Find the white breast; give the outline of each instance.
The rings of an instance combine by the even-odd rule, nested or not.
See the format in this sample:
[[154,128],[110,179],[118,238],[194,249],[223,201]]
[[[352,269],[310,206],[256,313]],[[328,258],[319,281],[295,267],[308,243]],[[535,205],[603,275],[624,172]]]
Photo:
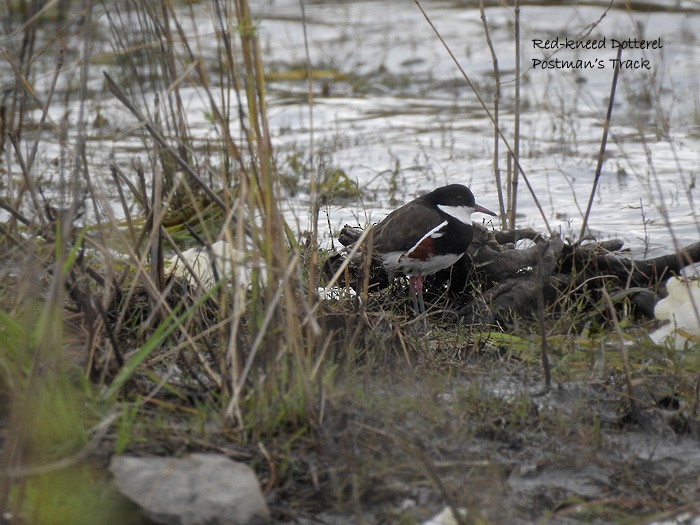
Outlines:
[[425,260],[412,259],[407,256],[407,252],[391,252],[380,256],[382,263],[386,269],[390,271],[399,272],[409,275],[415,275],[420,272],[424,275],[430,275],[455,264],[464,254],[456,254],[438,255],[432,256]]

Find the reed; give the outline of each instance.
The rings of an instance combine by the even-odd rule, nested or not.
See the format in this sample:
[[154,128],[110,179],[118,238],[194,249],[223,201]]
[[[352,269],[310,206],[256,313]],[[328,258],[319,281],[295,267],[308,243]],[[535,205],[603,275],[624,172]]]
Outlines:
[[[200,295],[195,307],[213,299],[215,306],[206,311],[215,318],[206,320],[207,324],[216,325],[215,349],[209,349],[217,368],[214,375],[222,390],[221,407],[227,419],[246,429],[249,413],[244,407],[258,404],[247,400],[250,396],[299,395],[298,385],[304,385],[302,404],[311,403],[308,375],[318,332],[316,319],[308,306],[313,299],[301,279],[301,256],[278,207],[280,186],[267,124],[264,72],[256,28],[251,18],[248,3],[244,0],[231,3],[215,2],[214,19],[218,43],[217,83],[211,84],[210,75],[172,5],[164,3],[160,12],[143,7],[146,26],[156,28],[166,41],[166,51],[159,70],[172,100],[168,126],[160,125],[141,112],[124,90],[108,77],[110,89],[139,120],[145,123],[145,129],[161,149],[163,160],[154,172],[153,187],[157,187],[158,172],[173,163],[188,175],[170,188],[164,184],[163,213],[151,212],[155,229],[149,238],[160,245],[169,235],[165,222],[178,208],[191,207],[202,225],[206,213],[198,199],[202,195],[220,208],[221,216],[212,226],[199,232],[202,243],[211,244],[218,240],[227,241],[253,269],[250,284],[233,283],[233,287],[221,286],[216,297]],[[191,164],[196,146],[190,140],[182,120],[182,97],[178,93],[188,83],[200,90],[208,106],[221,148],[215,163],[219,171],[207,166],[205,176],[199,174],[203,168]],[[160,290],[159,304],[167,305],[167,291],[154,280],[152,289]],[[163,126],[175,133],[175,140],[169,140],[159,131]],[[175,64],[173,49],[180,50],[185,63]],[[167,22],[175,28],[172,32],[161,26]],[[181,326],[185,320],[179,316],[174,325]],[[159,264],[151,252],[150,265]],[[195,345],[187,351],[200,353]],[[164,314],[173,319],[166,306]],[[171,241],[168,248],[177,249]]]
[[[11,438],[3,449],[0,482],[0,509],[18,515],[57,496],[55,491],[38,500],[27,495],[42,483],[32,475],[73,454],[75,467],[91,442],[88,426],[103,418],[120,428],[118,449],[128,449],[135,414],[167,391],[183,403],[192,387],[209,411],[218,411],[222,424],[243,441],[277,433],[279,425],[304,431],[318,424],[320,396],[334,368],[325,369],[329,340],[320,338],[315,280],[317,258],[302,253],[279,209],[280,182],[268,129],[264,71],[258,35],[247,0],[212,3],[217,53],[215,64],[206,64],[196,31],[195,14],[187,21],[170,1],[117,3],[104,13],[112,32],[111,51],[93,52],[92,4],[88,1],[72,20],[82,19],[80,81],[75,90],[61,93],[80,107],[77,137],[58,126],[51,130],[62,140],[63,152],[76,151],[61,172],[60,207],[42,193],[34,159],[43,137],[39,133],[27,156],[20,144],[25,126],[26,98],[13,95],[5,125],[12,144],[24,178],[24,187],[11,186],[1,204],[15,219],[3,229],[4,242],[14,244],[18,258],[37,262],[24,266],[26,282],[35,284],[23,293],[2,298],[8,311],[0,316],[0,339],[5,350],[2,360],[2,392],[10,409]],[[109,168],[122,210],[113,210],[85,157],[88,94],[87,83],[96,53],[105,63],[105,86],[129,114],[134,127],[128,134],[141,140],[147,161],[125,164],[116,159]],[[33,41],[44,20],[31,11],[22,26],[28,42],[11,60],[19,78],[35,96],[44,126],[65,72],[60,52],[48,92],[32,90]],[[246,282],[238,271],[218,276],[216,286],[205,287],[182,252],[191,245],[206,247],[221,239],[232,245],[231,268],[248,267]],[[194,89],[206,101],[215,140],[204,144],[193,137],[185,100]],[[193,285],[170,277],[168,254],[173,252],[193,275]],[[63,427],[62,436],[37,431],[46,425],[49,408]],[[66,445],[43,452],[50,439]],[[31,276],[48,272],[46,287]],[[87,404],[96,408],[88,418],[79,407]],[[26,234],[42,238],[41,242],[24,242]],[[76,332],[76,341],[64,334],[67,326]],[[77,383],[67,380],[80,370]],[[70,346],[72,359],[66,361],[66,347]]]

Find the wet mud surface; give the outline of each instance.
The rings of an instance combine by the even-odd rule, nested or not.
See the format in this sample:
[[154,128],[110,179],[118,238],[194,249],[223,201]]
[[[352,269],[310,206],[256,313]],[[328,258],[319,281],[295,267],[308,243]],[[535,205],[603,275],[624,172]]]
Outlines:
[[[488,370],[472,369],[447,381],[432,374],[412,371],[368,378],[362,385],[355,385],[355,402],[346,398],[341,406],[332,406],[323,427],[322,448],[306,458],[308,496],[293,500],[295,518],[280,522],[312,524],[379,523],[422,523],[448,506],[467,510],[467,523],[656,523],[687,512],[688,524],[699,511],[700,431],[692,410],[675,396],[674,389],[688,386],[656,378],[636,382],[634,410],[620,378],[558,383],[546,394],[536,371],[495,364]],[[315,506],[335,494],[334,511],[313,512]],[[281,491],[277,503],[286,507],[289,495]],[[305,485],[302,467],[298,486]]]

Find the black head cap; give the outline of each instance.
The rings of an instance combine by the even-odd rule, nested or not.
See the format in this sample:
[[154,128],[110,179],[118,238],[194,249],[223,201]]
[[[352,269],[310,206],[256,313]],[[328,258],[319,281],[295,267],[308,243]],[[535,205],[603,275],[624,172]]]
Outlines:
[[476,203],[475,197],[469,188],[461,184],[452,184],[438,188],[432,192],[425,195],[423,198],[435,206],[463,207],[471,209],[471,212],[479,212],[493,216],[497,216],[497,214]]
[[466,206],[472,208],[476,205],[475,197],[469,188],[461,184],[451,184],[436,189],[423,197],[434,205],[453,206]]

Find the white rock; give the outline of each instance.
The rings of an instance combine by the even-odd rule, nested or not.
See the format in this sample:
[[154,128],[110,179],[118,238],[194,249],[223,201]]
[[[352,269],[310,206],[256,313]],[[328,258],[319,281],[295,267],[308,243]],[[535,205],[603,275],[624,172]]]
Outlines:
[[110,469],[120,492],[140,506],[152,521],[165,525],[261,525],[269,522],[270,515],[255,474],[248,466],[218,454],[193,454],[183,458],[116,456],[112,458]]
[[[429,520],[424,522],[422,525],[459,525],[459,523],[450,507],[445,507],[441,512],[434,516]],[[457,511],[463,519],[466,517],[467,513],[466,509],[459,508]]]
[[677,277],[673,277],[668,280],[667,285],[668,296],[657,303],[655,309],[655,317],[659,320],[665,320],[670,322],[651,334],[652,340],[657,344],[663,344],[668,337],[672,337],[673,346],[677,349],[684,349],[687,344],[691,346],[698,343],[700,336],[700,321],[698,313],[700,313],[700,280],[691,280]]
[[[199,280],[205,288],[211,288],[221,277],[231,277],[235,273],[236,285],[247,288],[251,281],[251,270],[244,253],[236,249],[224,240],[220,240],[207,247],[199,247],[186,250],[181,253],[183,257],[191,267]],[[196,286],[196,279],[179,257],[175,255],[169,259],[169,275],[187,281],[191,286]]]

